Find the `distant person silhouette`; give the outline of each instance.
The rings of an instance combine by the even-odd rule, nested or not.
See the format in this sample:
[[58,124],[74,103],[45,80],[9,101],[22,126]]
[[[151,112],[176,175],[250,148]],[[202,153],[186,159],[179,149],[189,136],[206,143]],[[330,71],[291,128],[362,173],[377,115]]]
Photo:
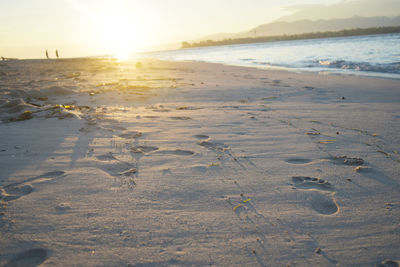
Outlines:
[[45,55],[46,53],[46,58],[49,59],[48,51],[46,49]]
[[56,49],[55,53],[58,60],[59,58],[58,49],[57,51]]
[[5,61],[5,59],[2,55],[1,57],[2,61]]

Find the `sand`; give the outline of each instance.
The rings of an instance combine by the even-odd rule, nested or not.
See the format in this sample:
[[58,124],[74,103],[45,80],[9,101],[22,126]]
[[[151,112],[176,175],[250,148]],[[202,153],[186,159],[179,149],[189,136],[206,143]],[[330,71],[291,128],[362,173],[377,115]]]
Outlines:
[[146,60],[123,62],[107,59],[67,59],[59,60],[0,61],[0,266],[337,266],[398,266],[400,258],[400,81],[374,78],[283,72],[204,63]]

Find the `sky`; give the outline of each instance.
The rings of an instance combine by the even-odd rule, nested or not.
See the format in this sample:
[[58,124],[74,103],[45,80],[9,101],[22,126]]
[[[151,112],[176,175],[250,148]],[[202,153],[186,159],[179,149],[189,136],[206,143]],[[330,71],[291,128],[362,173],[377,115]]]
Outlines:
[[[132,52],[153,49],[162,44],[177,44],[183,41],[196,39],[208,35],[221,32],[240,32],[284,17],[288,20],[306,17],[311,18],[322,9],[328,11],[323,14],[330,14],[329,10],[336,8],[338,15],[342,12],[340,8],[354,2],[361,2],[388,3],[380,4],[383,14],[388,13],[398,6],[390,8],[388,2],[400,3],[400,0],[0,0],[1,11],[0,20],[0,55],[6,57],[29,58],[43,58],[45,49],[49,50],[51,56],[57,48],[62,57],[74,57],[96,55],[112,54],[122,57]],[[373,5],[363,13],[374,15],[373,9],[378,9]],[[400,9],[396,10],[400,16]]]

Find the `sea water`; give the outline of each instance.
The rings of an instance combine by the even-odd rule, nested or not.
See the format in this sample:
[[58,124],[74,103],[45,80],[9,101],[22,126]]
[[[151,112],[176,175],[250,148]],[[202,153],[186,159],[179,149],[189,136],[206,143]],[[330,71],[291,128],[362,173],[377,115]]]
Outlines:
[[276,69],[283,69],[295,71],[308,71],[322,73],[328,73],[362,75],[400,79],[400,34],[382,34],[380,35],[371,35],[348,37],[342,37],[286,41],[233,45],[193,48],[151,53],[147,56],[165,60],[182,61],[196,61],[220,63],[230,65]]

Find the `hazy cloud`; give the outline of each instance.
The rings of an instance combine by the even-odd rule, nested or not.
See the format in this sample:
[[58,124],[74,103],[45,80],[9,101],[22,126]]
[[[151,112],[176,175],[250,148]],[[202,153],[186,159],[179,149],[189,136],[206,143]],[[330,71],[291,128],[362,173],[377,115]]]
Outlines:
[[320,5],[316,4],[310,5],[304,5],[290,6],[284,9],[287,11],[295,12],[292,15],[286,16],[279,19],[281,21],[294,21],[307,19],[312,20],[339,18],[349,18],[355,16],[362,16],[366,17],[375,16],[400,16],[400,0],[344,0],[336,4],[326,5]]

